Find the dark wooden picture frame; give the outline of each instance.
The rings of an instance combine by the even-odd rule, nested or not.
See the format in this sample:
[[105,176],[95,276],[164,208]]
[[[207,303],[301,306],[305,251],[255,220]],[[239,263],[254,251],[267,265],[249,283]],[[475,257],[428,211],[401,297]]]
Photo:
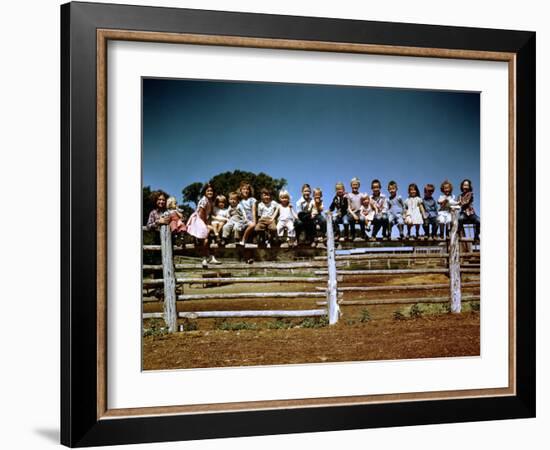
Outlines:
[[[71,447],[337,430],[423,424],[535,417],[535,33],[531,32],[360,21],[86,3],[69,3],[61,7],[61,202],[63,206],[61,220],[61,442]],[[510,283],[509,290],[510,321],[509,388],[471,391],[369,396],[354,398],[297,399],[286,401],[207,405],[203,408],[179,406],[130,410],[109,410],[106,400],[106,202],[106,44],[108,40],[127,40],[338,52],[507,61],[510,73],[509,150],[509,224]]]

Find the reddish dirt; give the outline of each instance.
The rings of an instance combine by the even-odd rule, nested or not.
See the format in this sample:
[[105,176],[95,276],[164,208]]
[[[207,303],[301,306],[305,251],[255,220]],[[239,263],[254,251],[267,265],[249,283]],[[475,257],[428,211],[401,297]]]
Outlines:
[[458,315],[446,314],[415,319],[397,320],[390,318],[375,318],[379,315],[388,316],[378,311],[370,322],[353,321],[348,307],[346,319],[333,326],[318,328],[269,329],[259,320],[255,320],[258,330],[223,331],[218,329],[202,329],[161,336],[148,336],[143,338],[143,370],[265,365],[399,359],[469,356],[480,355],[479,313],[465,313]]

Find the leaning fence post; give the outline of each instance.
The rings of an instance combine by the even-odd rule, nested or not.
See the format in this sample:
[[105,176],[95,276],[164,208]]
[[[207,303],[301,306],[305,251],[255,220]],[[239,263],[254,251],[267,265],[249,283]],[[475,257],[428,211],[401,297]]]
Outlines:
[[451,312],[454,313],[461,313],[461,281],[460,270],[459,247],[460,247],[458,231],[458,208],[454,206],[451,210],[451,226],[449,244],[449,262],[450,284]]
[[168,225],[161,225],[160,230],[161,249],[163,273],[164,285],[164,319],[170,333],[175,332],[177,324],[176,299],[175,285],[176,285],[173,261],[172,240],[171,231]]
[[327,252],[328,274],[327,304],[328,310],[328,317],[330,325],[337,323],[339,318],[339,307],[337,303],[337,278],[336,273],[335,250],[334,233],[331,213],[327,214]]

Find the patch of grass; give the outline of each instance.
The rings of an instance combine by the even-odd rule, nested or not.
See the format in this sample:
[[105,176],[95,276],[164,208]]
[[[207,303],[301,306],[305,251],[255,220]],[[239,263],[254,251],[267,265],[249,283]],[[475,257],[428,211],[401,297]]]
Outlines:
[[232,322],[224,320],[217,327],[218,329],[226,331],[250,330],[252,330],[257,329],[257,325],[255,323],[245,322]]
[[328,325],[328,318],[324,316],[320,316],[322,317],[308,317],[303,320],[300,324],[301,329],[302,328],[319,328],[324,327]]
[[282,319],[277,319],[272,322],[268,322],[267,328],[272,329],[287,329],[292,328],[293,325],[292,325],[291,321]]
[[401,311],[397,310],[395,312],[394,310],[393,316],[394,320],[405,320],[406,318],[406,317]]
[[411,306],[409,312],[409,317],[417,319],[422,317],[423,313],[421,306],[419,304],[415,304]]
[[143,329],[143,336],[145,337],[149,336],[158,337],[168,334],[168,328],[169,327],[165,326],[164,320],[160,319],[151,319],[149,323],[149,327]]
[[368,309],[366,308],[365,308],[361,310],[360,322],[365,323],[370,321],[371,319],[371,315]]
[[197,323],[188,319],[184,319],[182,322],[178,323],[178,331],[180,331],[180,327],[182,327],[181,331],[194,331],[198,329]]

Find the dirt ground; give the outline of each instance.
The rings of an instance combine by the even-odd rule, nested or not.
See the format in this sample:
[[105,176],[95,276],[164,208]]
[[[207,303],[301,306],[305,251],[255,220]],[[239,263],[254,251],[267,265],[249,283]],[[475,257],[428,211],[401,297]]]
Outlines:
[[[279,320],[274,318],[177,320],[187,330],[169,335],[158,332],[163,320],[144,321],[143,345],[143,369],[148,370],[313,363],[377,360],[473,356],[480,355],[480,315],[478,306],[472,310],[467,307],[458,315],[445,313],[445,305],[425,305],[428,309],[415,316],[408,314],[412,305],[398,304],[382,305],[341,305],[342,317],[336,325],[329,326],[320,319],[302,318]],[[188,301],[178,302],[177,311],[272,310],[322,308],[316,303],[324,298],[280,298]],[[349,276],[340,286],[412,285],[448,283],[448,277],[440,273],[391,277],[370,275],[357,277]],[[344,300],[371,300],[389,298],[439,297],[448,295],[448,288],[437,289],[358,292],[346,291]],[[210,293],[256,292],[260,286],[246,283],[221,286],[192,285],[185,288],[185,294]],[[272,283],[261,285],[261,292],[285,292],[314,291],[316,287],[303,283]],[[143,312],[162,312],[162,302],[148,302],[143,304]],[[479,295],[479,287],[464,287],[463,295]],[[463,274],[463,281],[479,281],[479,275]]]
[[341,320],[337,325],[314,328],[267,329],[230,331],[218,330],[197,330],[156,337],[148,336],[143,339],[144,370],[286,364],[422,358],[461,356],[475,356],[480,354],[479,313],[470,312],[459,315],[448,314],[415,319],[398,320],[392,319],[375,319],[366,323],[358,322],[351,325]]

